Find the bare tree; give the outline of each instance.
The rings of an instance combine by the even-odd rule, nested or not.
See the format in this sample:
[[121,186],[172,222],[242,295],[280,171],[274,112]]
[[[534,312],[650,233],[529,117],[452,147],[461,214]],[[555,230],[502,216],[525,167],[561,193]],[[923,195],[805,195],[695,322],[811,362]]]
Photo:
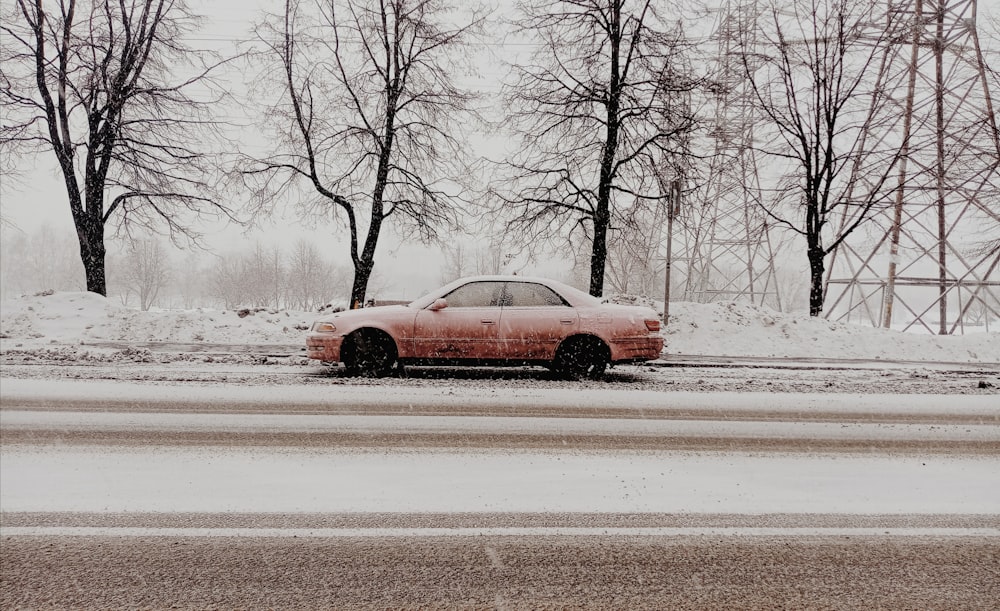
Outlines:
[[295,244],[289,257],[286,274],[286,307],[302,310],[311,310],[329,302],[335,297],[343,297],[347,290],[347,279],[345,271],[324,260],[320,250],[311,242],[300,240]]
[[284,284],[284,270],[281,251],[276,247],[269,249],[258,241],[251,251],[223,257],[210,270],[210,294],[222,301],[226,308],[249,307],[280,307]]
[[248,289],[247,296],[250,300],[242,305],[251,305],[257,307],[281,307],[282,296],[285,289],[286,269],[283,261],[284,257],[279,246],[268,248],[258,241],[249,255],[241,259],[241,274]]
[[260,243],[254,244],[251,250],[223,257],[210,269],[208,287],[209,293],[229,308],[243,307],[313,309],[336,298],[345,298],[349,286],[346,271],[324,259],[320,249],[307,240],[299,240],[288,253],[277,246],[268,247]]
[[166,228],[172,236],[198,237],[185,223],[182,213],[211,211],[232,218],[231,210],[212,197],[208,179],[214,167],[203,153],[205,142],[216,135],[207,110],[214,99],[198,99],[213,90],[211,57],[183,45],[183,39],[197,21],[183,0],[62,0],[55,2],[16,0],[0,19],[0,97],[7,115],[0,131],[0,142],[27,152],[51,151],[58,162],[76,231],[88,290],[106,295],[106,224],[128,235],[131,227]]
[[470,252],[470,247],[466,244],[460,241],[457,241],[444,245],[441,252],[444,256],[444,265],[441,271],[441,283],[447,283],[463,277],[471,275],[474,264],[473,257]]
[[666,162],[678,138],[695,126],[686,99],[695,84],[683,58],[684,38],[680,26],[668,26],[651,0],[534,0],[523,5],[523,17],[517,24],[518,32],[539,38],[540,44],[531,64],[515,67],[515,76],[508,88],[510,107],[508,126],[520,139],[519,153],[505,164],[508,170],[493,190],[502,207],[515,212],[508,228],[530,241],[583,232],[583,240],[591,243],[589,292],[599,297],[603,292],[608,233],[631,206],[657,206],[662,197],[652,169]]
[[809,273],[807,267],[777,266],[774,280],[778,287],[778,292],[782,296],[780,312],[800,312],[807,309],[809,305],[808,295],[809,279]]
[[[10,209],[8,205],[10,194],[15,188],[24,185],[24,170],[17,162],[18,158],[15,143],[0,137],[0,175],[3,179],[0,183],[0,230],[18,230],[17,226],[8,213]],[[6,109],[1,116],[4,120],[7,114]],[[4,73],[0,67],[0,79]],[[0,121],[1,126],[4,121]]]
[[478,247],[474,260],[475,264],[475,273],[479,275],[498,275],[502,273],[511,262],[515,254],[506,250],[505,241],[501,239],[492,239],[486,245]]
[[158,240],[145,239],[132,241],[126,250],[122,259],[121,282],[127,294],[135,295],[138,299],[141,311],[148,311],[151,306],[156,304],[160,291],[166,287],[171,277],[170,266],[162,245]]
[[204,270],[199,252],[193,250],[187,252],[179,264],[184,273],[173,274],[173,287],[183,309],[190,309],[203,304],[206,286]]
[[76,291],[84,290],[81,280],[82,266],[77,251],[77,246],[71,234],[58,230],[50,223],[45,223],[30,234],[15,228],[0,228],[0,298],[17,294],[51,290]]
[[444,258],[444,263],[441,275],[441,283],[447,283],[462,277],[472,275],[498,275],[504,273],[514,256],[510,250],[503,236],[495,237],[484,243],[480,242],[471,244],[452,235],[452,241],[442,246],[442,254]]
[[249,303],[248,297],[251,293],[251,288],[246,274],[245,267],[242,257],[227,256],[219,258],[209,272],[209,278],[207,291],[209,295],[221,301],[225,308],[237,308]]
[[613,290],[622,294],[636,293],[645,296],[654,295],[654,287],[662,288],[662,283],[657,285],[662,279],[658,277],[655,263],[661,243],[665,222],[666,210],[662,207],[651,210],[645,207],[632,209],[630,217],[626,218],[617,231],[608,248],[607,271],[607,280]]
[[284,14],[274,23],[262,25],[257,32],[269,55],[281,63],[279,88],[283,99],[268,112],[268,122],[279,127],[272,155],[253,159],[244,174],[254,192],[258,212],[268,212],[277,193],[293,194],[298,187],[314,193],[309,200],[324,218],[331,214],[345,220],[350,233],[350,255],[354,270],[351,303],[356,306],[364,302],[383,225],[389,218],[427,241],[436,238],[439,227],[455,225],[454,209],[459,200],[456,188],[465,173],[458,168],[464,158],[461,119],[468,114],[471,97],[454,83],[466,58],[462,46],[480,20],[475,14],[463,25],[454,26],[456,7],[443,0],[342,0],[322,1],[286,0]]
[[769,198],[761,200],[766,213],[779,224],[805,237],[810,273],[809,311],[813,317],[823,313],[825,258],[881,206],[888,204],[896,185],[891,183],[903,150],[900,140],[885,134],[895,123],[886,116],[898,112],[878,90],[881,58],[889,41],[902,34],[894,12],[885,10],[885,5],[864,0],[812,0],[780,4],[775,0],[757,22],[755,32],[744,32],[741,48],[742,63],[764,121],[755,134],[762,137],[757,149],[777,162],[778,179]]

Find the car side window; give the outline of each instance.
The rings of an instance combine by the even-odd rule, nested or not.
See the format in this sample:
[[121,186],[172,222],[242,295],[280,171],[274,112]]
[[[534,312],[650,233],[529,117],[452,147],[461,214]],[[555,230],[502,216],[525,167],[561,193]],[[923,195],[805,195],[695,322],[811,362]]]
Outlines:
[[460,286],[444,296],[448,303],[448,308],[463,307],[499,307],[503,291],[503,282],[473,282]]
[[531,307],[564,306],[569,305],[560,296],[551,289],[541,284],[525,282],[508,282],[503,306],[516,307]]

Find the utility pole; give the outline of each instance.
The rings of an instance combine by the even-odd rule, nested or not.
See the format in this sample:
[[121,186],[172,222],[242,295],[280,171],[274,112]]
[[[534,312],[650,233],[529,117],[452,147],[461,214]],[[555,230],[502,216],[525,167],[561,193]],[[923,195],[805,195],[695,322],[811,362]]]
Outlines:
[[[680,210],[681,195],[683,187],[680,178],[676,178],[668,185],[667,198],[667,229],[665,263],[664,301],[663,320],[664,328],[669,322],[669,310],[671,287],[672,249],[672,243],[674,219]],[[661,191],[664,186],[661,179]]]

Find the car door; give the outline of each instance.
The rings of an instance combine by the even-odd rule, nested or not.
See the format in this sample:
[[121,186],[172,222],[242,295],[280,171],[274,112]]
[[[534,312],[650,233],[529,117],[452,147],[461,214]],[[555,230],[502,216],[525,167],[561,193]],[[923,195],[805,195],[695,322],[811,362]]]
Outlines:
[[549,360],[554,357],[555,350],[561,340],[576,331],[579,325],[577,311],[552,289],[539,283],[511,281],[507,283],[500,319],[500,338],[506,359]]
[[472,281],[455,289],[443,297],[447,306],[438,309],[431,305],[416,314],[413,334],[414,357],[433,359],[484,359],[497,358],[500,350],[498,328],[501,310],[500,304],[504,283],[500,281]]

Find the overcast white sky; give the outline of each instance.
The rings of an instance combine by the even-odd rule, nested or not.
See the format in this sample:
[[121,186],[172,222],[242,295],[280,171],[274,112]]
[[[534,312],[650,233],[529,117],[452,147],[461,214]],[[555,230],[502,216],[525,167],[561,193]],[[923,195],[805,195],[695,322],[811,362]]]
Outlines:
[[[72,222],[51,153],[21,161],[26,175],[22,185],[8,180],[0,181],[0,197],[3,215],[20,230],[32,232],[45,223],[68,236],[73,236]],[[344,264],[348,265],[347,233],[332,226],[311,227],[303,224],[290,211],[249,230],[218,225],[205,227],[207,246],[219,253],[244,247],[258,239],[266,244],[290,245],[303,236],[323,245]],[[251,23],[260,19],[261,11],[279,12],[283,6],[282,0],[195,0],[192,7],[206,16],[205,26],[193,44],[220,48],[224,50],[250,38]],[[401,292],[410,294],[438,284],[442,259],[438,248],[415,245],[401,245],[391,231],[383,235],[376,261],[376,272],[390,285],[398,284]],[[476,88],[488,92],[497,91],[505,70],[502,63],[493,58],[481,62]],[[555,276],[570,266],[566,262],[551,260],[526,264],[519,271]],[[993,18],[1000,12],[1000,4],[994,0],[979,2],[980,22]],[[709,31],[712,26],[712,15],[691,21],[686,27],[687,32]],[[488,49],[506,60],[525,50],[517,46],[505,47],[497,43]],[[514,0],[492,0],[498,17],[510,12]],[[237,82],[244,77],[236,72],[233,77]],[[503,146],[493,140],[488,146]],[[497,152],[486,149],[483,153]]]
[[[4,217],[15,229],[30,233],[45,225],[51,226],[59,233],[71,237],[74,230],[60,176],[50,152],[20,162],[24,177],[16,183],[8,180],[0,181],[0,200]],[[221,254],[243,248],[256,241],[269,245],[290,246],[303,237],[323,246],[345,266],[349,267],[348,235],[345,228],[329,224],[319,226],[300,220],[292,210],[280,211],[275,217],[248,228],[219,223],[204,226],[205,243],[211,251]],[[216,49],[225,55],[236,53],[240,45],[253,38],[251,31],[254,23],[260,21],[264,11],[277,13],[283,10],[284,0],[193,0],[192,9],[206,16],[201,32],[191,37],[191,46]],[[389,227],[383,230],[376,259],[376,272],[385,284],[398,285],[401,294],[412,296],[440,284],[442,257],[439,246],[402,242]],[[485,92],[498,92],[506,69],[500,61],[483,61],[479,67],[480,73],[470,77],[470,86]],[[550,274],[569,266],[547,262],[521,263],[529,269],[511,270]],[[253,70],[246,75],[237,70],[226,74],[236,88],[245,78],[252,78]],[[500,17],[513,5],[512,0],[493,0],[490,4],[499,6],[494,15]],[[241,146],[253,147],[253,138],[244,137],[257,129],[251,123],[240,136]],[[482,52],[504,54],[504,49],[498,44]],[[228,118],[240,115],[239,108],[225,114]],[[519,51],[512,48],[510,56]],[[471,240],[456,235],[456,239]]]

